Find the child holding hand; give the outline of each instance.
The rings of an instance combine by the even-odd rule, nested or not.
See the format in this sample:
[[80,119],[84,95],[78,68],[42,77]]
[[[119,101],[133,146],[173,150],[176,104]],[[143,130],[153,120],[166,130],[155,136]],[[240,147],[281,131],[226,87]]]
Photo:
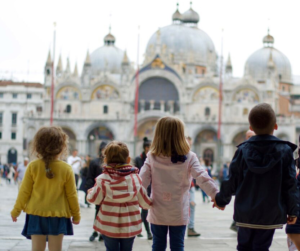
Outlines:
[[140,206],[144,209],[149,209],[153,201],[147,195],[147,190],[142,186],[139,174],[139,169],[130,165],[129,151],[126,145],[122,142],[112,141],[106,147],[104,153],[105,157],[103,162],[107,164],[103,167],[103,173],[97,177],[95,186],[89,190],[87,198],[89,202],[100,206],[99,211],[94,223],[94,227],[95,231],[100,232],[104,240],[107,251],[131,251],[135,236],[142,232],[142,222],[139,207]]
[[17,199],[11,214],[12,219],[15,223],[22,210],[27,213],[25,224],[22,235],[32,240],[32,251],[39,251],[45,250],[47,236],[48,238],[48,247],[49,251],[58,251],[62,250],[62,243],[64,235],[73,235],[73,229],[72,224],[79,224],[80,220],[80,213],[74,176],[71,166],[60,159],[67,154],[68,149],[67,145],[68,141],[68,137],[60,127],[49,126],[51,127],[42,127],[36,134],[33,141],[33,153],[38,159],[31,162],[26,169],[25,175],[22,182]]
[[162,251],[166,250],[167,244],[167,237],[168,231],[170,236],[170,249],[173,251],[184,251],[184,238],[186,226],[189,222],[189,191],[193,177],[199,185],[213,200],[218,190],[213,180],[206,171],[200,164],[196,154],[190,151],[190,147],[185,137],[184,130],[184,125],[182,121],[174,117],[164,117],[159,120],[156,126],[154,138],[152,143],[144,165],[141,169],[140,175],[142,179],[142,183],[145,188],[151,183],[152,185],[151,197],[153,200],[153,205],[149,212],[147,219],[151,224],[151,228],[153,236],[153,242],[152,251]]

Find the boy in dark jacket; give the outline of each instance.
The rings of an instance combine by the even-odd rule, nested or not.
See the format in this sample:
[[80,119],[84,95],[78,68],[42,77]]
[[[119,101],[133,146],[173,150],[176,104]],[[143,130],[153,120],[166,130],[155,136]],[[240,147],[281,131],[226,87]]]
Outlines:
[[271,245],[275,229],[282,228],[284,224],[295,224],[298,214],[298,196],[296,180],[295,162],[293,158],[293,153],[297,146],[289,142],[283,141],[273,136],[274,130],[277,130],[276,117],[274,112],[270,105],[264,103],[256,106],[250,111],[248,119],[250,124],[250,129],[254,131],[256,135],[239,145],[237,150],[230,165],[228,180],[223,181],[220,191],[216,196],[214,206],[222,208],[229,204],[232,196],[235,195],[234,214],[234,219],[239,228],[238,233],[238,243],[237,250],[242,251],[267,251]]

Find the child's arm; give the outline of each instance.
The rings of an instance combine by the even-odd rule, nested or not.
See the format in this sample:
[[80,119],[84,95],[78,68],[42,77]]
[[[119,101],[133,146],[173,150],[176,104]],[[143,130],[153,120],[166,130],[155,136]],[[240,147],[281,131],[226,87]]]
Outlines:
[[235,154],[231,162],[229,169],[229,175],[228,179],[223,181],[221,185],[220,192],[216,195],[215,202],[219,207],[223,207],[230,203],[232,195],[234,195],[236,191],[238,183],[238,168],[242,161],[242,154],[241,150],[238,149],[235,153]]
[[139,192],[138,190],[137,198],[138,196],[138,201],[141,208],[145,209],[149,209],[152,205],[152,199],[148,197],[147,192],[147,190],[142,186],[141,185]]
[[149,186],[151,182],[151,167],[150,163],[149,158],[147,158],[144,163],[144,164],[140,170],[140,174],[139,175],[142,180],[142,183],[143,187],[147,189],[148,185]]
[[98,184],[98,180],[97,179],[96,183],[93,188],[92,188],[88,190],[87,201],[96,205],[99,205],[102,201],[104,197],[103,196],[103,192],[100,190],[102,190],[100,186],[101,186],[101,182],[100,184]]
[[207,171],[201,166],[199,161],[196,155],[195,154],[192,156],[191,163],[191,174],[194,179],[196,179],[197,186],[198,184],[202,190],[203,189],[205,193],[209,195],[213,200],[218,191],[218,189],[215,183],[212,178],[208,175]]
[[71,214],[73,218],[73,222],[78,223],[80,222],[80,217],[81,219],[80,212],[80,208],[79,206],[77,192],[75,182],[75,178],[72,170],[71,167],[70,167],[65,185],[65,190],[71,213]]
[[293,153],[291,149],[289,147],[284,155],[285,156],[283,164],[282,185],[282,190],[283,198],[286,204],[288,217],[289,216],[298,216],[298,211],[299,193],[297,187],[297,183],[295,166],[295,162],[293,158]]
[[21,211],[25,209],[27,203],[31,195],[33,187],[33,180],[31,174],[31,166],[29,165],[26,170],[18,195],[16,202],[12,211],[11,210],[11,215],[15,222],[16,220],[16,218],[20,215]]

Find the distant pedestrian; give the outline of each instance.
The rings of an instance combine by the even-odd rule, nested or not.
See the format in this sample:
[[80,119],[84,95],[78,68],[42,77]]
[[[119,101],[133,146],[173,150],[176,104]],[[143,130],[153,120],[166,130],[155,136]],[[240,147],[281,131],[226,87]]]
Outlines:
[[282,228],[284,224],[295,224],[298,215],[299,207],[295,167],[295,162],[293,157],[293,153],[297,146],[289,142],[280,140],[273,135],[275,129],[277,131],[276,116],[274,111],[269,104],[264,103],[255,106],[250,112],[248,117],[250,125],[250,129],[254,131],[256,135],[239,145],[237,150],[230,165],[229,178],[222,183],[220,191],[216,196],[214,205],[219,208],[223,208],[230,203],[232,195],[235,195],[234,212],[234,219],[238,228],[238,241],[237,250],[267,251],[272,243],[274,233],[276,229]]
[[67,163],[72,167],[75,178],[76,188],[78,188],[78,182],[80,173],[81,165],[81,159],[78,155],[78,151],[79,150],[75,149],[72,151],[72,155],[70,155],[67,159]]
[[15,205],[11,213],[12,219],[15,223],[22,210],[26,212],[26,219],[24,228],[22,234],[27,238],[32,240],[32,250],[45,250],[47,239],[49,251],[62,251],[62,243],[64,235],[73,235],[73,229],[72,224],[79,224],[80,220],[80,211],[75,183],[74,175],[71,167],[62,160],[67,153],[67,147],[68,137],[60,127],[49,126],[40,128],[36,134],[33,141],[33,154],[38,159],[29,163],[24,176]]
[[20,164],[17,169],[17,176],[18,188],[19,190],[21,185],[26,169],[29,162],[29,158],[25,157],[23,163]]
[[14,167],[13,164],[9,164],[8,172],[6,178],[10,185],[13,180],[14,176],[14,175],[16,172]]
[[[148,153],[150,148],[151,142],[147,137],[144,137],[143,140],[143,151],[140,155],[135,158],[135,166],[140,170],[144,163],[147,157],[147,153]],[[141,212],[141,217],[144,224],[145,229],[147,233],[147,238],[148,240],[152,240],[153,238],[152,234],[150,230],[149,222],[147,220],[148,210],[144,209],[142,209]],[[147,194],[150,198],[151,191],[151,183],[147,189]],[[143,237],[142,234],[139,234],[138,237]]]
[[[204,166],[203,166],[204,168],[207,172],[210,177],[212,177],[211,172],[211,166],[210,159],[206,158],[204,160]],[[201,190],[202,194],[203,202],[205,203],[207,199],[208,204],[210,201],[210,200],[208,196],[207,195],[204,190]]]
[[88,193],[88,201],[101,206],[94,224],[94,229],[100,232],[103,237],[107,251],[127,251],[132,250],[134,239],[137,234],[141,233],[142,229],[139,206],[145,209],[149,209],[153,201],[147,195],[146,189],[142,186],[140,178],[138,174],[139,170],[128,163],[130,163],[129,150],[123,142],[111,141],[105,149],[105,164],[103,172],[96,180],[96,184]]
[[167,235],[170,234],[170,250],[184,251],[184,238],[187,225],[189,222],[189,191],[193,177],[197,180],[197,184],[210,196],[214,199],[218,190],[212,178],[210,178],[206,171],[200,164],[196,154],[190,151],[190,147],[184,135],[184,125],[182,121],[174,117],[165,117],[160,119],[156,125],[155,134],[146,160],[141,170],[140,175],[142,179],[143,186],[147,188],[151,182],[151,198],[153,198],[153,206],[149,211],[147,220],[151,223],[151,228],[153,236],[153,242],[152,251],[162,251],[166,250],[167,244]]
[[90,155],[86,155],[85,159],[81,162],[83,162],[83,166],[80,171],[81,180],[81,184],[80,185],[79,190],[83,191],[85,194],[85,203],[87,207],[90,207],[90,205],[87,201],[86,199],[87,191],[86,181],[87,179],[89,166],[90,164]]
[[[98,151],[98,157],[90,162],[89,169],[88,167],[88,172],[86,182],[86,188],[87,190],[91,188],[95,185],[95,179],[101,174],[103,169],[102,168],[104,159],[104,155],[105,147],[107,146],[107,142],[103,141],[100,144]],[[98,232],[95,230],[89,238],[89,241],[93,242],[97,236],[98,238]],[[98,214],[100,207],[100,205],[95,205],[95,221]],[[103,240],[103,239],[100,233],[99,236],[99,241]]]

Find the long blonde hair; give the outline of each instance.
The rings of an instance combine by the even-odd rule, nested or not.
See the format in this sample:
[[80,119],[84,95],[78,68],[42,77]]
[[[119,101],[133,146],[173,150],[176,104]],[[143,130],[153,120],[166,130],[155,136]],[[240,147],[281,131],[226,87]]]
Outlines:
[[171,157],[173,154],[182,155],[186,155],[190,151],[190,147],[187,142],[185,138],[184,131],[184,126],[183,122],[179,119],[174,117],[164,117],[160,119],[156,125],[156,127],[153,141],[152,142],[150,150],[152,154],[157,156],[160,155]]

